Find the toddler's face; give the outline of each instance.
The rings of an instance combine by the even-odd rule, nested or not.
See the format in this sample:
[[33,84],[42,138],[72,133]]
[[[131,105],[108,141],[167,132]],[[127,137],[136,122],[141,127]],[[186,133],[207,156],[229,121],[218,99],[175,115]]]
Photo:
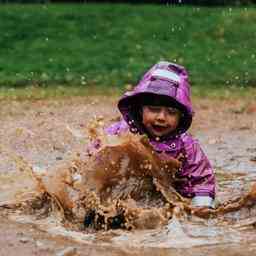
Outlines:
[[159,106],[154,106],[146,105],[148,106],[143,106],[142,111],[142,121],[145,127],[149,133],[153,136],[157,137],[161,137],[175,131],[178,126],[181,114],[179,110],[171,107]]

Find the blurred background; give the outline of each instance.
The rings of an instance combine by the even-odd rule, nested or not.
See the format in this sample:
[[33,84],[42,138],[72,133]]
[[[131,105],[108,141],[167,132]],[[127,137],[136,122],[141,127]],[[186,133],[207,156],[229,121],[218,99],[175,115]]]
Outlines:
[[187,0],[189,1],[183,0],[132,0],[82,0],[1,0],[0,2],[7,3],[48,3],[50,2],[54,3],[58,2],[81,3],[86,3],[90,2],[99,3],[105,2],[110,3],[126,3],[141,4],[145,3],[162,4],[168,4],[166,3],[173,4],[190,4],[197,5],[195,4],[206,5],[234,5],[232,4],[239,5],[255,3],[256,1],[254,0],[213,0],[215,1],[209,0]]
[[130,85],[134,85],[144,71],[158,61],[167,60],[183,65],[189,70],[192,85],[198,88],[244,88],[256,86],[256,52],[255,48],[256,30],[256,0],[222,0],[210,1],[202,0],[186,1],[180,0],[170,1],[166,0],[144,1],[91,1],[83,0],[71,1],[49,0],[0,0],[0,84],[1,90],[32,87],[56,88],[60,86],[64,88],[86,88],[97,87],[102,89],[109,88],[116,88],[123,89]]

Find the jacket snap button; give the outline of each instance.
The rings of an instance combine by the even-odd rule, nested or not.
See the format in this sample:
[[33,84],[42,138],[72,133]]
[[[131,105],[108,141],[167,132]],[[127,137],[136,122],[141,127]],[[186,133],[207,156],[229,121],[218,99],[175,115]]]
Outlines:
[[176,146],[176,144],[175,143],[171,143],[170,147],[173,148],[177,147]]

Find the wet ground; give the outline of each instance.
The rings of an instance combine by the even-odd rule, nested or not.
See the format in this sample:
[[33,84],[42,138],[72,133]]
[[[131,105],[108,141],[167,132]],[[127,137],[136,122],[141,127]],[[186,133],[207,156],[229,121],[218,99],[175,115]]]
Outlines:
[[[1,210],[0,238],[0,255],[15,255],[18,249],[21,255],[95,255],[184,255],[184,251],[188,255],[248,255],[256,252],[256,238],[254,224],[256,215],[253,207],[251,213],[239,211],[226,226],[214,220],[203,221],[196,218],[189,221],[182,222],[174,218],[166,227],[158,230],[125,232],[117,231],[99,232],[96,236],[92,234],[83,234],[64,229],[55,219],[37,220],[16,213],[6,218],[6,211]],[[96,120],[103,119],[102,125],[110,123],[119,115],[115,107],[115,98],[98,97],[76,98],[61,100],[26,101],[20,102],[2,102],[0,112],[1,129],[0,134],[1,147],[0,178],[0,202],[11,201],[33,190],[34,183],[28,177],[28,173],[25,169],[31,166],[37,173],[43,173],[48,168],[52,168],[63,160],[72,159],[77,152],[83,152],[88,142],[88,126]],[[251,100],[234,100],[198,99],[194,101],[196,114],[191,131],[200,141],[215,169],[218,181],[218,197],[221,202],[234,198],[246,192],[255,180],[256,174],[256,104]]]

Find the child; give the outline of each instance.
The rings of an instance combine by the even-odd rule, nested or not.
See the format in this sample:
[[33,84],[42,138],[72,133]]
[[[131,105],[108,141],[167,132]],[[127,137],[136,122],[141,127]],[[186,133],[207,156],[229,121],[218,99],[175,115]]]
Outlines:
[[177,181],[175,185],[176,190],[183,196],[188,198],[192,198],[192,205],[196,207],[213,207],[215,194],[215,177],[211,166],[207,158],[201,148],[197,140],[193,139],[191,135],[187,133],[192,121],[193,112],[190,97],[190,88],[187,71],[183,67],[173,63],[165,62],[159,62],[150,69],[142,78],[134,90],[126,92],[118,103],[118,107],[123,117],[123,120],[114,124],[106,129],[107,133],[113,135],[117,135],[129,129],[133,133],[138,133],[147,135],[151,144],[156,152],[162,155],[178,158],[182,155],[183,160],[182,167],[177,176]]

